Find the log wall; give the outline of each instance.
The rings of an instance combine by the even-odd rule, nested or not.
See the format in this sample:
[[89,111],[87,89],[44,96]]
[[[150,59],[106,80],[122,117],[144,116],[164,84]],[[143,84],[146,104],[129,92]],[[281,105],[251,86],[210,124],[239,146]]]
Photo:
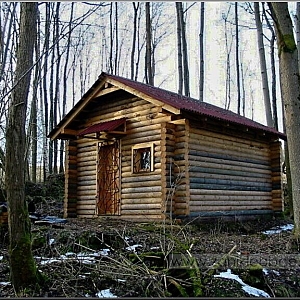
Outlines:
[[[114,119],[123,117],[127,118],[126,125],[126,134],[121,139],[121,186],[120,191],[121,195],[120,212],[121,218],[143,220],[161,219],[163,217],[162,206],[162,200],[165,196],[166,177],[165,170],[165,163],[168,145],[161,143],[161,135],[164,134],[167,138],[168,134],[166,127],[162,128],[162,123],[170,121],[171,117],[162,112],[162,109],[146,101],[136,97],[132,97],[126,99],[122,98],[107,102],[104,101],[104,106],[99,105],[96,109],[93,109],[86,121],[81,124],[81,130],[96,123],[108,121]],[[77,192],[78,196],[77,203],[77,213],[79,217],[91,217],[95,215],[95,204],[97,193],[96,179],[97,141],[84,138],[78,141],[78,166],[77,171],[78,185]],[[133,174],[131,165],[132,147],[132,146],[142,143],[154,143],[154,168],[153,172]]]
[[[129,109],[123,116],[128,118],[127,125],[127,135],[121,139],[121,172],[122,176],[121,185],[121,217],[125,219],[138,220],[161,220],[164,216],[164,203],[166,188],[166,175],[165,170],[167,150],[167,146],[162,136],[166,137],[168,133],[164,122],[170,120],[170,116],[161,113],[159,109],[150,103],[143,100],[138,100],[134,106],[133,104],[134,111]],[[131,160],[132,152],[132,146],[142,143],[154,143],[154,151],[153,155],[154,161],[154,170],[151,172],[134,174],[132,171],[132,164]],[[140,110],[135,110],[137,106]]]
[[96,212],[97,188],[96,184],[97,164],[97,141],[88,139],[79,139],[77,146],[77,213],[79,217],[91,218],[95,216]]
[[[215,133],[200,129],[191,128],[189,135],[189,153],[188,157],[189,161],[190,191],[190,212],[215,211],[226,211],[264,209],[273,209],[272,194],[274,177],[271,167],[271,152],[268,143],[252,141],[235,137],[227,136],[219,133]],[[279,150],[274,144],[274,149]]]

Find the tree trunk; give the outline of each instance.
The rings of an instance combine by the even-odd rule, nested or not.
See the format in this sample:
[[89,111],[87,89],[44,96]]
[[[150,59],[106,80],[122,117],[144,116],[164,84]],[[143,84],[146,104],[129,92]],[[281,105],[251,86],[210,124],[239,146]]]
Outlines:
[[200,7],[201,5],[200,12],[200,32],[199,36],[200,52],[200,70],[199,89],[199,99],[200,101],[204,101],[204,56],[204,29],[205,7],[205,3],[203,2],[201,2]]
[[137,21],[139,5],[139,2],[132,2],[134,11],[133,29],[133,38],[132,42],[131,59],[131,77],[132,81],[134,79],[135,61],[135,54],[137,35]]
[[154,85],[154,81],[152,61],[151,56],[152,58],[152,28],[150,10],[150,2],[146,2],[145,4],[146,18],[146,55],[145,59],[146,67],[145,73],[146,79],[146,83],[151,84],[149,85]]
[[49,171],[48,162],[48,141],[46,137],[48,133],[49,127],[48,128],[49,123],[49,119],[48,108],[49,107],[48,100],[48,94],[49,92],[47,76],[48,68],[49,50],[49,46],[50,40],[49,42],[50,32],[50,7],[51,3],[46,3],[45,29],[44,54],[45,52],[44,57],[43,80],[43,91],[44,105],[44,109],[43,140],[43,180],[45,181],[47,177]]
[[182,4],[182,2],[180,2],[180,12],[182,31],[182,44],[183,64],[183,72],[185,96],[190,96],[189,77],[188,55],[187,45],[186,34],[186,23],[184,19],[184,14]]
[[177,22],[177,52],[178,72],[178,94],[182,95],[183,93],[183,75],[182,56],[182,37],[181,32],[182,26],[181,26],[180,7],[180,2],[176,2]]
[[259,2],[254,2],[254,6],[255,18],[257,30],[257,38],[259,54],[261,72],[262,84],[264,99],[265,107],[265,111],[267,123],[268,126],[273,127],[274,127],[273,119],[272,116],[271,105],[269,89],[268,80],[267,68],[265,56],[265,50],[263,40],[263,31],[260,16]]
[[39,283],[39,274],[36,268],[31,249],[31,239],[30,222],[25,200],[25,162],[24,158],[25,152],[25,132],[26,114],[31,74],[31,69],[33,65],[33,52],[36,35],[36,26],[38,3],[34,2],[21,2],[20,7],[20,28],[19,41],[15,74],[15,87],[12,92],[12,98],[9,110],[9,116],[6,134],[6,174],[5,178],[7,195],[9,222],[9,235],[10,243],[9,247],[10,263],[11,280],[15,290],[19,294],[25,288]]
[[235,49],[236,59],[236,71],[237,89],[237,111],[239,115],[241,112],[241,95],[240,76],[240,72],[239,53],[239,41],[238,14],[238,9],[237,2],[235,2],[235,31],[236,45]]
[[271,2],[269,5],[276,30],[279,59],[279,70],[281,85],[281,93],[284,106],[286,132],[288,145],[290,168],[292,183],[293,206],[294,218],[294,232],[295,236],[300,237],[300,167],[299,169],[300,162],[300,92],[299,77],[298,58],[297,47],[294,38],[292,21],[289,12],[287,2]]

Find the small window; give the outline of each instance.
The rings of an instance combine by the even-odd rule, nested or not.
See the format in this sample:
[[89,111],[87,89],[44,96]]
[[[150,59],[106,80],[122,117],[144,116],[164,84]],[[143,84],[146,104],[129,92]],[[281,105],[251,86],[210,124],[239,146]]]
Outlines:
[[132,172],[134,173],[138,173],[149,172],[153,171],[153,144],[140,144],[132,147]]

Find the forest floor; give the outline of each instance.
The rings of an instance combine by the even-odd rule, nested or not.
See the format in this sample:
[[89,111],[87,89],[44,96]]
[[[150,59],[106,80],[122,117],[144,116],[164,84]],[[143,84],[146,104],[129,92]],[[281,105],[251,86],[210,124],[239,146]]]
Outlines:
[[[266,233],[262,233],[275,227],[291,224],[290,220],[282,218],[264,218],[254,221],[243,221],[229,222],[215,221],[211,223],[168,224],[143,222],[137,223],[106,218],[96,219],[70,219],[64,224],[32,224],[33,252],[39,270],[47,280],[40,288],[24,290],[22,297],[96,297],[100,298],[121,297],[178,297],[182,296],[225,297],[251,297],[255,296],[268,297],[300,297],[299,241],[293,237],[291,230],[284,230]],[[2,227],[0,257],[0,297],[15,297],[14,291],[9,281],[8,244],[7,234]],[[54,213],[60,217],[58,208]]]

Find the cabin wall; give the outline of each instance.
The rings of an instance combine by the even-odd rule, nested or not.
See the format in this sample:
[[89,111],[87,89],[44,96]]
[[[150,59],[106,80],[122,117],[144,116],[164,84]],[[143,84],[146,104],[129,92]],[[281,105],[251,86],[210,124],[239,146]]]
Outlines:
[[[162,123],[170,121],[171,117],[162,112],[161,108],[137,97],[129,97],[127,98],[110,100],[92,111],[86,119],[86,122],[80,126],[80,130],[99,122],[103,122],[122,117],[127,118],[126,125],[126,135],[120,137],[121,156],[120,160],[121,166],[121,177],[120,194],[121,198],[120,209],[120,216],[125,219],[148,220],[159,220],[163,218],[162,203],[164,198],[163,193],[165,193],[166,181],[165,166],[162,173],[162,160],[164,165],[166,158],[166,144],[161,142],[161,138],[162,132],[167,135],[166,129],[162,129]],[[77,191],[77,213],[79,217],[92,217],[96,215],[97,181],[96,175],[97,165],[97,141],[84,138],[78,140],[77,169],[78,186]],[[132,146],[142,143],[154,144],[154,168],[153,172],[132,174]]]
[[96,212],[96,205],[97,195],[96,191],[97,187],[96,185],[97,163],[97,143],[95,140],[85,139],[79,139],[77,143],[77,214],[79,217],[90,218],[95,216]]
[[203,129],[190,128],[189,137],[189,153],[188,157],[189,165],[190,187],[190,212],[225,211],[258,210],[273,210],[272,193],[273,185],[272,181],[271,156],[270,148],[268,143],[248,140],[207,131]]
[[[166,187],[165,160],[166,162],[166,146],[165,141],[161,138],[162,134],[167,134],[166,129],[161,123],[170,120],[170,116],[166,116],[165,114],[160,112],[151,104],[144,101],[143,108],[130,117],[130,115],[123,115],[128,118],[127,123],[127,135],[121,139],[121,172],[122,176],[121,187],[121,217],[125,219],[138,220],[160,220],[164,218],[164,203]],[[134,174],[132,171],[132,147],[141,143],[154,143],[154,151],[153,155],[154,161],[154,168],[152,172]]]

